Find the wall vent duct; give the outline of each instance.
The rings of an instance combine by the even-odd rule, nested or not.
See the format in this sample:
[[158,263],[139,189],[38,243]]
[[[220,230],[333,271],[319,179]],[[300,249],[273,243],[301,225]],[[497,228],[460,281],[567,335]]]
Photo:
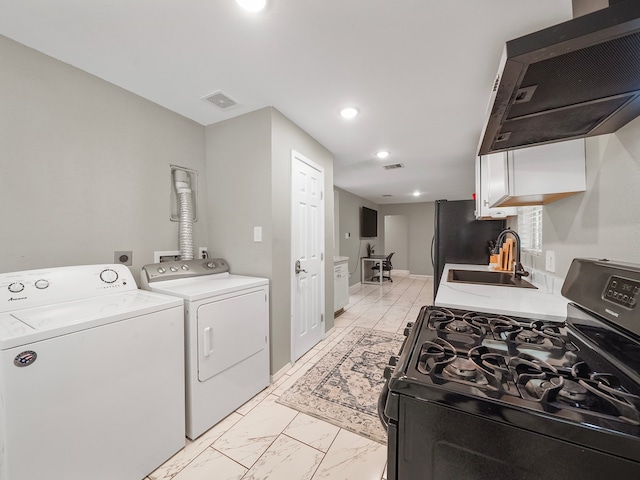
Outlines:
[[402,168],[404,168],[404,165],[400,163],[398,163],[394,164],[384,165],[383,168],[387,170]]
[[223,110],[237,105],[237,102],[232,99],[220,90],[206,96],[202,99],[211,103],[217,107]]

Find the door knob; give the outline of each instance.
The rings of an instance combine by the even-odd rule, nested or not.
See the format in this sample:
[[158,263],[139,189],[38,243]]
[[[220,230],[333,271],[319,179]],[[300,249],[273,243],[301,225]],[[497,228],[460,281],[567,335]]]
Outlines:
[[306,270],[301,268],[301,264],[299,259],[295,263],[295,273],[298,274],[302,272],[307,273],[307,271]]

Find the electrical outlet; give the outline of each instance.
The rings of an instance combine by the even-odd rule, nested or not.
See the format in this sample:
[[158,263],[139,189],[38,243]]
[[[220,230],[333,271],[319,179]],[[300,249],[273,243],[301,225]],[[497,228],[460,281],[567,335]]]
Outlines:
[[545,269],[549,272],[550,272],[554,273],[556,269],[555,260],[555,255],[554,251],[548,250],[546,252],[546,262]]
[[206,247],[199,247],[198,252],[198,256],[201,260],[202,259],[208,258],[208,248]]
[[127,266],[131,266],[132,264],[132,251],[115,251],[114,254],[114,263],[119,264],[121,264]]

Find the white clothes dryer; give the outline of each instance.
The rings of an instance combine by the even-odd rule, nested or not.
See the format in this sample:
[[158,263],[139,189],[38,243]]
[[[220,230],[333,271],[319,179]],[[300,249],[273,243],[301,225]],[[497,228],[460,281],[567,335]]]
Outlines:
[[191,439],[195,439],[270,384],[269,331],[269,279],[230,274],[228,264],[222,259],[204,259],[151,264],[143,267],[141,277],[141,287],[155,292],[178,296],[184,299],[186,374],[186,434]]
[[181,299],[139,290],[130,271],[120,264],[53,268],[0,274],[0,480],[45,479],[139,480],[147,475],[184,446],[184,412],[183,303]]

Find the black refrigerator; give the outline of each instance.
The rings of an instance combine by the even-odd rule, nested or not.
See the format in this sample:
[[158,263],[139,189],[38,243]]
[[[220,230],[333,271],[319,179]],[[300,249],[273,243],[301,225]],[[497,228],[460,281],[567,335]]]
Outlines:
[[431,251],[432,262],[434,269],[434,302],[444,267],[446,263],[471,264],[488,264],[490,256],[490,246],[494,243],[501,231],[506,228],[506,220],[475,220],[475,201],[471,200],[452,201],[438,200],[435,204],[434,236],[432,240]]

